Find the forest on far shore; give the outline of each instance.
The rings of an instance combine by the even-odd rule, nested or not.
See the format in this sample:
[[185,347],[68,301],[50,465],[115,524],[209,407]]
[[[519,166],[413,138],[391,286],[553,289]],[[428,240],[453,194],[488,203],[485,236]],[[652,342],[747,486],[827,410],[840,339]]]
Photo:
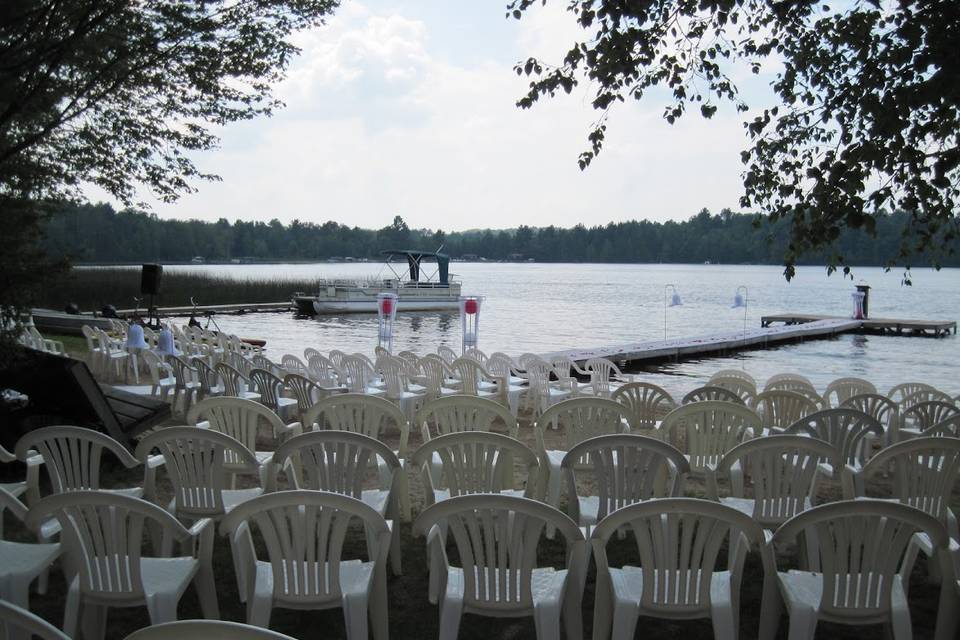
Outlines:
[[[250,261],[319,261],[333,258],[376,259],[382,249],[436,250],[440,247],[453,258],[553,262],[781,264],[788,241],[789,226],[786,221],[754,223],[756,215],[735,213],[726,209],[714,215],[705,208],[685,221],[654,222],[639,220],[569,228],[520,226],[509,230],[475,230],[460,232],[409,228],[399,215],[382,229],[363,229],[330,221],[320,224],[296,220],[286,225],[276,221],[232,221],[168,220],[134,209],[115,211],[110,204],[66,204],[45,223],[45,246],[50,256],[67,256],[76,263],[187,262],[198,256],[209,262]],[[884,258],[895,254],[909,216],[903,212],[876,218],[876,238],[861,231],[845,231],[833,248],[847,265],[884,266]],[[960,255],[941,246],[939,255],[914,257],[907,266],[960,266]],[[826,264],[831,254],[822,252],[805,256],[798,264]]]

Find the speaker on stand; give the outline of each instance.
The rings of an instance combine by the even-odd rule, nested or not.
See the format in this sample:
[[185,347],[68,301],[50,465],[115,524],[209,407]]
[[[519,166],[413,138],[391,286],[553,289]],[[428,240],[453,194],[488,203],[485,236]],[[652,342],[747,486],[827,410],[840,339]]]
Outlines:
[[141,275],[141,294],[149,296],[148,309],[146,324],[149,328],[160,329],[160,323],[157,308],[154,302],[154,296],[159,296],[163,269],[162,264],[143,264]]

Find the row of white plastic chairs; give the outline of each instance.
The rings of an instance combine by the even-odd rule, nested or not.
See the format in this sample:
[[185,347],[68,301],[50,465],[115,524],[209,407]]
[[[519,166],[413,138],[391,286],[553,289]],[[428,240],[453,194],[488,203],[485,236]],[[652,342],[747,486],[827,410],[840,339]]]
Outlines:
[[[811,509],[805,486],[831,452],[829,444],[810,437],[775,436],[746,442],[726,455],[717,468],[729,470],[734,494],[738,493],[733,471],[738,466],[758,491],[752,507],[745,509],[745,498],[736,495],[724,505],[689,499],[652,500],[656,486],[671,478],[666,495],[678,496],[688,464],[683,455],[665,443],[635,435],[603,436],[581,442],[562,461],[571,487],[570,519],[542,503],[512,496],[479,496],[442,500],[445,496],[501,488],[507,458],[525,456],[528,470],[535,468],[539,457],[524,453],[525,445],[500,434],[465,432],[435,438],[430,448],[415,454],[433,502],[418,518],[414,530],[428,535],[431,563],[430,600],[441,600],[441,637],[455,637],[460,610],[497,615],[534,614],[541,637],[558,636],[562,602],[570,637],[579,637],[579,607],[589,555],[579,526],[587,526],[599,572],[594,624],[613,626],[614,637],[630,637],[638,613],[686,618],[712,616],[719,637],[736,637],[739,582],[746,551],[760,547],[767,579],[779,583],[794,627],[806,626],[811,633],[818,613],[831,621],[887,622],[901,633],[909,617],[897,570],[908,571],[919,548],[938,561],[947,597],[953,585],[942,499],[926,494],[932,483],[903,484],[898,500],[925,508],[933,514],[877,501]],[[239,592],[258,599],[249,610],[250,620],[263,625],[272,604],[335,606],[343,599],[351,637],[365,637],[366,612],[346,606],[349,598],[327,584],[320,594],[311,591],[312,581],[278,579],[296,561],[269,540],[286,539],[302,527],[321,536],[311,521],[327,510],[326,525],[359,516],[366,526],[371,563],[360,592],[373,588],[370,616],[376,638],[386,635],[385,587],[381,580],[388,545],[399,572],[396,528],[381,519],[397,502],[388,496],[366,496],[358,477],[374,455],[399,470],[397,458],[378,441],[360,434],[325,431],[296,436],[274,452],[272,478],[280,468],[294,474],[294,485],[352,493],[359,501],[308,490],[266,496],[249,489],[241,506],[222,489],[220,503],[198,504],[186,459],[207,454],[207,480],[215,486],[225,471],[264,474],[256,456],[225,434],[187,426],[161,430],[142,441],[136,453],[150,473],[159,463],[149,453],[157,447],[175,475],[175,497],[168,509],[180,518],[222,517],[221,532],[253,553],[252,541],[243,543],[253,521],[265,533],[275,579],[272,592],[259,590],[260,571],[235,549]],[[905,478],[917,471],[956,477],[960,439],[928,438],[890,447],[886,458],[870,464],[884,471],[892,460]],[[809,570],[818,571],[818,552],[823,555],[821,602],[801,602],[802,591],[817,574],[778,573],[773,563],[774,541],[791,539],[801,532],[807,537]],[[53,511],[64,529],[95,516],[83,511],[85,504],[105,505],[115,501],[127,511],[147,512],[114,496],[71,493],[29,517],[36,524]],[[604,550],[612,532],[631,526],[640,545],[641,567],[608,568]],[[537,541],[543,528],[559,530],[568,543],[567,573],[535,568]],[[596,511],[585,510],[576,490],[572,469],[591,458],[600,490]],[[765,586],[761,637],[770,637],[775,630],[780,603],[775,584]],[[52,451],[76,451],[76,446],[52,448],[37,434],[18,445],[18,456],[54,458]],[[453,532],[463,568],[451,575],[443,543],[447,529]],[[861,571],[849,576],[835,560],[859,545]],[[447,493],[432,490],[433,457],[440,452]],[[769,490],[778,483],[772,474],[792,477],[794,485],[781,496]],[[729,536],[728,572],[717,570],[717,551]],[[199,585],[205,616],[217,606],[203,585]],[[99,441],[129,465],[130,457],[119,445],[112,445]],[[844,592],[843,583],[861,580],[870,584],[854,584],[856,595]],[[329,574],[343,567],[331,549]],[[913,543],[915,531],[926,535],[926,545]],[[527,482],[527,496],[535,497],[537,483]],[[761,528],[782,524],[771,538]],[[820,522],[818,538],[810,539],[813,522]],[[209,528],[199,523],[190,530],[195,536]],[[855,493],[857,482],[849,482],[844,489]],[[210,539],[198,547],[209,552]],[[151,609],[151,619],[164,617]],[[505,547],[491,554],[491,545]],[[196,579],[204,581],[202,565]]]

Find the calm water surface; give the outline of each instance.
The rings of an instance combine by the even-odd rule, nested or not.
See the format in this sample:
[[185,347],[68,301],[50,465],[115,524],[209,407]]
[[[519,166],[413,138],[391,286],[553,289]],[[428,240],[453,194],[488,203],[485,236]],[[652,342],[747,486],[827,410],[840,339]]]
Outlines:
[[[450,269],[463,284],[463,294],[484,296],[480,322],[480,347],[486,352],[503,351],[515,355],[664,339],[664,285],[675,284],[684,305],[666,308],[666,335],[672,339],[742,329],[745,310],[730,308],[738,285],[748,287],[747,327],[758,327],[762,315],[781,313],[851,314],[854,283],[838,274],[828,277],[821,267],[801,267],[792,283],[784,280],[780,266],[517,264],[453,263]],[[955,336],[941,339],[848,335],[830,340],[815,340],[774,349],[750,351],[727,358],[711,358],[664,365],[650,371],[650,379],[680,393],[700,385],[718,368],[742,367],[760,380],[784,370],[804,373],[821,389],[832,379],[847,375],[869,378],[883,391],[903,380],[927,381],[953,394],[960,393],[956,372],[960,356],[960,343]],[[266,338],[268,356],[278,359],[285,353],[301,354],[305,347],[372,353],[377,333],[377,316],[348,314],[302,318],[290,313],[262,313],[216,317],[221,329],[238,335]],[[902,271],[885,272],[878,268],[856,268],[853,275],[871,286],[870,314],[874,317],[956,320],[960,306],[960,269],[913,270],[911,287],[901,285]],[[331,264],[305,264],[168,266],[168,270],[196,271],[238,278],[364,277],[382,275],[379,263]],[[440,343],[459,350],[462,333],[457,313],[403,313],[400,306],[395,329],[394,350],[433,351]]]

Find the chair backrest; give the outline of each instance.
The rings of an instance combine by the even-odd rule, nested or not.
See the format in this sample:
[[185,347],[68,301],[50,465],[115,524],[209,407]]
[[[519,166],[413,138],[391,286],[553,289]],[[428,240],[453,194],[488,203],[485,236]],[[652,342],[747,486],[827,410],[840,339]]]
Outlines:
[[461,384],[460,393],[468,395],[477,395],[480,382],[493,379],[492,375],[478,361],[466,357],[456,359],[450,366],[456,378],[460,380]]
[[698,472],[704,471],[707,465],[715,464],[722,456],[742,441],[748,431],[758,433],[761,426],[760,416],[746,406],[724,401],[705,401],[681,406],[670,413],[664,418],[660,428],[664,439],[678,445],[683,442],[681,450],[685,449],[689,457],[691,469]]
[[729,368],[720,370],[711,375],[710,380],[711,385],[712,381],[719,378],[730,378],[739,379],[747,382],[755,388],[757,387],[757,382],[755,378],[744,370]]
[[240,371],[233,366],[225,362],[220,362],[215,365],[215,370],[223,382],[226,396],[239,396],[241,383],[245,383],[247,379]]
[[144,591],[141,570],[141,559],[147,525],[158,524],[166,539],[184,540],[192,535],[173,515],[148,501],[105,491],[76,491],[49,496],[33,506],[27,516],[27,525],[34,528],[49,518],[55,518],[61,526],[61,539],[73,566],[78,571],[80,593],[96,596],[101,602],[105,599],[120,602],[144,599]]
[[623,405],[612,400],[601,398],[582,397],[562,401],[550,407],[540,415],[535,424],[535,433],[539,450],[545,450],[544,429],[551,424],[558,424],[563,431],[566,451],[587,439],[602,435],[621,433],[624,429],[626,419],[629,415],[628,409]]
[[892,400],[899,404],[904,401],[907,397],[915,393],[923,391],[930,393],[940,391],[931,385],[919,382],[905,382],[893,386],[885,395]]
[[384,398],[353,393],[332,395],[319,401],[304,413],[303,424],[305,430],[312,428],[341,430],[364,434],[379,441],[381,432],[390,422],[400,431],[399,457],[404,459],[409,435],[409,424],[400,408]]
[[691,468],[683,454],[673,446],[656,439],[634,434],[614,434],[599,436],[582,441],[567,452],[561,463],[562,472],[566,478],[568,514],[577,522],[581,522],[578,495],[578,475],[590,473],[590,484],[597,493],[599,499],[598,522],[611,513],[627,505],[654,498],[681,495],[684,481]]
[[853,397],[863,394],[876,394],[877,390],[875,386],[867,380],[856,377],[843,377],[834,380],[828,384],[823,396],[828,408],[832,407],[836,408],[841,406],[848,400]]
[[915,404],[904,410],[902,414],[902,426],[915,428],[921,431],[950,418],[960,415],[960,408],[951,401],[947,402],[936,400],[931,400]]
[[942,421],[926,429],[921,435],[925,437],[949,437],[960,438],[960,416],[955,415]]
[[329,395],[329,392],[324,390],[320,385],[304,375],[295,373],[290,373],[284,377],[283,382],[286,387],[292,390],[297,401],[298,409],[301,414],[307,410],[320,399]]
[[441,358],[437,357],[424,357],[419,360],[418,365],[420,370],[423,374],[425,381],[425,396],[428,401],[432,399],[441,397],[443,386],[447,376],[448,368]]
[[468,349],[464,351],[463,357],[468,358],[474,360],[482,365],[486,365],[485,364],[489,357],[481,350],[475,347]]
[[459,356],[450,348],[441,344],[437,349],[437,354],[449,365],[453,363]]
[[425,442],[412,456],[413,467],[421,469],[427,505],[434,503],[433,492],[436,488],[430,470],[434,454],[439,457],[442,465],[440,478],[441,484],[448,490],[451,497],[476,493],[496,493],[514,486],[514,467],[518,462],[526,471],[525,496],[539,499],[545,490],[539,459],[536,453],[520,441],[506,435],[484,431],[462,431],[439,436]]
[[320,353],[309,356],[308,363],[308,373],[311,378],[318,383],[324,386],[336,386],[340,384],[340,377],[339,370],[330,359]]
[[500,352],[495,352],[488,357],[484,364],[488,371],[493,375],[499,377],[508,378],[514,374],[514,363],[510,357]]
[[805,381],[793,379],[786,379],[767,384],[764,388],[763,392],[780,391],[791,391],[803,395],[812,401],[818,409],[826,408],[826,402],[813,385]]
[[17,631],[23,632],[27,638],[37,637],[43,640],[71,640],[67,635],[45,620],[25,609],[4,600],[0,600],[0,630],[6,629],[6,638],[18,637]]
[[909,394],[899,402],[901,418],[907,410],[921,403],[932,401],[938,401],[947,404],[955,404],[954,399],[948,394],[935,389],[922,389]]
[[[580,600],[581,566],[584,542],[581,530],[570,518],[552,506],[527,498],[487,494],[471,494],[442,501],[427,507],[414,522],[414,533],[428,535],[431,554],[441,555],[446,563],[446,555],[439,531],[440,524],[445,522],[455,542],[464,576],[464,603],[467,607],[504,612],[529,611],[532,607],[532,570],[538,566],[537,550],[545,527],[550,524],[563,536],[567,544],[567,598],[564,607]],[[442,570],[441,578],[445,583],[446,571]],[[576,591],[574,599],[569,596]]]
[[246,357],[239,349],[230,353],[229,364],[239,371],[244,378],[248,377],[251,369],[255,367],[251,359]]
[[311,347],[306,347],[303,352],[304,354],[304,358],[308,363],[310,358],[314,357],[316,355],[321,355],[321,352],[316,349]]
[[415,424],[420,425],[423,439],[426,441],[437,435],[467,431],[490,431],[492,426],[501,421],[507,434],[516,438],[518,430],[518,421],[505,406],[490,399],[458,394],[436,399],[425,404],[416,414]]
[[715,472],[708,473],[708,493],[712,499],[719,499],[717,476],[728,476],[730,480],[730,492],[733,497],[744,498],[749,495],[754,499],[753,519],[765,527],[777,526],[807,508],[819,463],[831,460],[835,451],[830,444],[815,438],[797,435],[772,435],[767,437],[750,439],[734,447],[718,461]]
[[858,394],[847,399],[840,407],[849,408],[861,411],[875,418],[882,426],[888,437],[888,442],[895,442],[899,439],[898,435],[900,422],[899,410],[898,405],[886,396],[878,394]]
[[554,370],[550,364],[535,356],[534,358],[524,358],[523,363],[528,379],[528,389],[527,393],[528,403],[532,403],[532,407],[535,413],[540,413],[548,407],[550,395],[550,377]]
[[351,496],[359,500],[371,473],[376,471],[381,460],[393,475],[400,467],[400,462],[390,448],[381,442],[362,434],[343,431],[326,430],[310,432],[290,438],[277,449],[272,460],[275,470],[283,469],[289,460],[294,471],[294,484],[296,488],[327,491]]
[[298,357],[296,355],[286,354],[281,357],[281,368],[287,373],[293,373],[302,375],[306,375],[308,371],[307,365]]
[[[948,528],[949,533],[956,535],[956,525],[949,526],[951,498],[960,470],[960,439],[947,437],[921,437],[893,444],[881,450],[865,464],[860,475],[863,479],[892,469],[891,480],[894,497],[902,503],[919,509],[935,517]],[[856,489],[847,482],[845,488],[846,498],[863,497],[864,491],[863,482]]]
[[174,355],[169,355],[167,360],[173,368],[176,384],[179,388],[184,388],[186,384],[194,381],[197,373],[197,369],[189,363],[185,357]]
[[268,369],[255,368],[250,371],[249,378],[251,382],[260,396],[260,403],[272,410],[276,412],[279,408],[279,399],[282,395],[282,391],[284,387],[283,380]]
[[623,378],[623,373],[615,363],[605,358],[590,358],[585,363],[585,368],[590,374],[590,382],[592,391],[596,395],[604,397],[609,397],[612,392],[612,387],[611,382],[614,377]]
[[624,405],[628,409],[627,418],[633,432],[655,429],[658,421],[678,405],[666,390],[656,385],[642,382],[626,383],[612,392],[611,399]]
[[406,364],[404,360],[386,353],[386,354],[379,356],[376,362],[376,370],[382,375],[385,386],[386,396],[392,399],[402,398],[403,393],[407,391],[408,387],[405,371]]
[[752,405],[754,399],[758,393],[758,389],[754,383],[742,378],[726,377],[716,377],[709,380],[708,385],[711,386],[721,387],[732,391],[740,397],[748,406]]
[[107,435],[88,428],[72,426],[52,426],[29,431],[20,438],[16,446],[16,456],[25,463],[35,450],[44,460],[43,467],[48,474],[52,493],[62,493],[72,491],[100,489],[100,473],[104,451],[110,452],[128,468],[138,466],[138,462],[123,445]]
[[248,557],[243,560],[253,565],[255,552],[250,529],[252,524],[258,529],[265,545],[273,577],[273,597],[288,605],[339,602],[341,598],[340,575],[344,544],[350,525],[359,520],[374,543],[367,556],[378,565],[374,570],[381,571],[389,548],[389,531],[384,518],[373,509],[356,498],[332,492],[308,490],[293,490],[265,494],[240,504],[222,519],[220,532],[236,541],[246,540],[241,544]]
[[370,385],[374,374],[374,369],[366,359],[355,355],[344,355],[342,363],[342,369],[347,377],[346,383],[351,393],[365,393]]
[[828,442],[834,449],[832,464],[836,470],[848,463],[858,468],[866,458],[865,439],[869,432],[879,437],[883,435],[883,428],[875,418],[854,409],[839,408],[820,411],[806,416],[788,427],[785,433],[796,434],[806,433],[813,437]]
[[342,370],[343,366],[343,362],[347,355],[347,354],[342,351],[338,350],[331,350],[329,353],[329,359],[332,363],[337,369]]
[[[257,450],[257,438],[260,425],[264,424],[270,428],[274,439],[285,430],[281,420],[273,410],[255,401],[231,397],[210,397],[192,406],[186,417],[188,424],[195,425],[203,421],[208,421],[211,429],[227,435],[236,440],[251,452]],[[227,463],[232,464],[236,462],[228,452]]]
[[217,372],[209,365],[201,359],[197,358],[194,362],[194,366],[198,374],[198,377],[203,393],[209,394],[213,388],[217,387],[219,378]]
[[900,570],[907,547],[915,533],[922,532],[930,536],[934,550],[945,549],[949,539],[943,525],[935,518],[913,507],[882,500],[863,499],[840,501],[822,505],[800,513],[776,530],[770,544],[775,549],[784,543],[792,543],[800,535],[815,543],[806,547],[817,549],[820,553],[808,559],[812,570],[821,572],[822,596],[819,604],[822,614],[836,617],[877,618],[890,610],[891,590],[896,583],[895,576]]
[[780,390],[763,391],[754,398],[753,407],[761,417],[763,426],[770,427],[786,428],[805,416],[819,411],[820,407],[816,402],[807,396],[796,391]]
[[267,629],[251,625],[235,622],[216,620],[183,620],[153,625],[138,630],[128,636],[123,640],[296,640],[287,635]]
[[[729,547],[727,566],[733,573],[740,573],[747,546],[761,546],[765,538],[761,528],[748,516],[730,507],[707,500],[679,497],[650,500],[629,505],[609,515],[597,525],[591,538],[597,569],[597,584],[608,585],[610,580],[607,544],[617,530],[627,528],[633,532],[639,553],[639,564],[644,573],[640,604],[647,611],[666,611],[678,616],[687,613],[710,611],[712,574],[718,570],[719,551],[724,547]],[[602,594],[598,599],[598,608],[610,606],[612,602],[600,604]],[[746,537],[747,544],[742,544],[741,535]],[[731,594],[733,600],[737,602],[737,594]]]
[[721,401],[732,402],[738,404],[745,405],[744,400],[732,390],[718,386],[706,385],[694,389],[686,394],[682,399],[681,404],[688,404],[693,402],[712,401]]
[[251,450],[232,437],[214,430],[194,427],[167,427],[147,434],[138,444],[135,456],[145,463],[154,449],[158,450],[165,460],[165,464],[174,492],[178,517],[217,517],[224,514],[223,491],[225,486],[227,458],[233,461],[233,469],[252,474],[259,472],[260,466]]
[[774,385],[774,388],[781,383],[795,382],[803,384],[809,387],[813,387],[812,382],[806,377],[800,374],[794,373],[781,373],[769,377],[764,386],[764,390]]

